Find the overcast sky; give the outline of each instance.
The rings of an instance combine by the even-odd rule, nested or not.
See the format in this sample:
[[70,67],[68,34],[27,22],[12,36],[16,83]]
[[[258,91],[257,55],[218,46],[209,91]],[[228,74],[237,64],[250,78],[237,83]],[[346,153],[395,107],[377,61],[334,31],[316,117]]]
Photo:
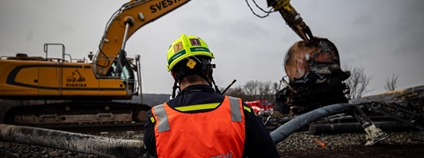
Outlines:
[[[215,54],[216,58],[213,62],[217,64],[214,75],[217,84],[221,87],[226,87],[233,79],[237,79],[235,86],[242,85],[251,80],[270,81],[278,82],[285,74],[282,64],[286,52],[299,38],[286,24],[278,13],[272,13],[269,17],[261,19],[255,16],[249,9],[244,0],[193,0],[184,6],[161,18],[143,27],[130,38],[127,44],[126,49],[128,56],[134,57],[137,53],[141,55],[143,75],[143,93],[171,93],[173,80],[166,69],[166,55],[169,45],[182,33],[199,36],[207,42],[210,48]],[[336,45],[340,53],[342,65],[364,67],[366,75],[372,77],[369,87],[371,91],[366,94],[372,94],[384,92],[384,81],[394,73],[398,75],[398,88],[406,88],[424,84],[424,8],[424,1],[420,0],[313,0],[292,0],[291,3],[300,14],[315,36],[328,38]],[[66,44],[66,51],[76,58],[86,57],[89,51],[97,52],[97,48],[103,33],[106,23],[114,11],[118,9],[127,0],[70,0],[66,1],[46,0],[1,0],[0,5],[0,55],[14,55],[19,52],[23,52],[36,56],[44,56],[43,49],[43,44],[49,42],[57,42]],[[51,52],[53,57],[60,57],[59,49],[51,49],[57,52]],[[266,0],[256,0],[262,7],[266,8]],[[254,8],[257,13],[261,13],[258,9]]]

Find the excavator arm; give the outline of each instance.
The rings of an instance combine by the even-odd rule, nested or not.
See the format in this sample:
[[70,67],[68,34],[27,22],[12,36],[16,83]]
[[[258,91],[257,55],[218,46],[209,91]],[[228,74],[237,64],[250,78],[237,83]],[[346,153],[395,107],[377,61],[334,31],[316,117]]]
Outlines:
[[269,7],[273,7],[274,11],[278,11],[282,16],[291,29],[307,43],[312,43],[314,39],[314,38],[310,29],[305,23],[298,12],[296,11],[290,3],[290,0],[267,0],[268,6]]
[[113,73],[118,76],[122,72],[121,67],[126,58],[125,45],[127,40],[139,29],[145,25],[165,15],[190,1],[191,0],[131,0],[120,7],[112,16],[108,22],[103,36],[100,42],[98,51],[94,58],[95,70],[97,77],[106,76],[110,73],[112,63],[118,58],[117,63],[117,69]]

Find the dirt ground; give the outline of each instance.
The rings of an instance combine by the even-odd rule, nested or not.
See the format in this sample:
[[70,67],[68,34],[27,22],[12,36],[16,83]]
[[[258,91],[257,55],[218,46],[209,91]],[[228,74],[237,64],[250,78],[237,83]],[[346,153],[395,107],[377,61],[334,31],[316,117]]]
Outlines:
[[424,157],[424,144],[416,144],[414,145],[377,145],[369,147],[363,146],[355,146],[343,148],[329,150],[324,148],[318,150],[306,152],[304,151],[280,152],[281,157],[292,158],[413,158]]

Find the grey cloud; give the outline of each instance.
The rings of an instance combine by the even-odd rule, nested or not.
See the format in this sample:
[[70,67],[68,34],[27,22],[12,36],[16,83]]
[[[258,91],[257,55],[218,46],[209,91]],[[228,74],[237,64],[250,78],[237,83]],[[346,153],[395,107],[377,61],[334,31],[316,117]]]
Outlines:
[[364,13],[360,13],[362,14],[357,15],[352,22],[353,25],[355,26],[359,26],[359,27],[368,25],[372,23],[374,22],[372,21],[376,19],[373,18],[373,15],[368,14],[368,15]]
[[26,32],[26,41],[29,42],[33,39],[33,30],[30,30]]

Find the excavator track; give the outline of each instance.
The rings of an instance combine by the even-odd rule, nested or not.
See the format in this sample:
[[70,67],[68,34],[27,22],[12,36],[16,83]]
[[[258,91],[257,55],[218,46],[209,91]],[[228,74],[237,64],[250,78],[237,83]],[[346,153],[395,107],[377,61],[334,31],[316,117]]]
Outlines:
[[47,104],[25,105],[17,106],[12,108],[5,113],[4,123],[8,124],[29,126],[53,129],[58,129],[68,131],[84,131],[88,132],[105,131],[118,131],[141,130],[146,119],[146,113],[151,107],[144,104],[122,102],[100,101],[66,101],[64,102]]

